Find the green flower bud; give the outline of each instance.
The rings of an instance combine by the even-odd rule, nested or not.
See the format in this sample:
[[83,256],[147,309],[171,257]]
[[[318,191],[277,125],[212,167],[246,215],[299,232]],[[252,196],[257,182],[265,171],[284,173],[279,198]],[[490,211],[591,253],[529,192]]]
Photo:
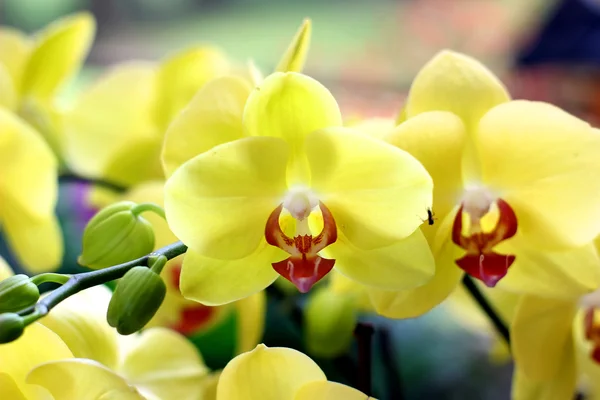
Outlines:
[[109,304],[107,316],[107,321],[111,326],[116,328],[119,333],[123,335],[128,335],[136,332],[144,327],[154,315],[162,303],[166,293],[166,286],[161,277],[150,269],[142,266],[138,266],[133,268],[125,274],[118,284]]
[[0,315],[0,344],[8,343],[13,341],[19,338],[23,334],[25,327],[24,321],[22,317],[15,313],[5,313]]
[[306,331],[306,341],[307,349],[312,355],[327,358],[333,358],[347,351],[353,340],[353,333],[356,322],[356,303],[353,295],[336,293],[324,288],[317,291],[309,298],[304,312]]
[[154,232],[151,224],[134,210],[137,204],[129,201],[123,201],[109,206],[98,212],[89,222],[85,229],[83,236],[83,248],[82,253],[78,260],[79,264],[95,269],[100,269],[132,260],[143,256],[151,252],[154,247]]
[[15,312],[36,304],[40,296],[39,290],[36,284],[32,283],[29,277],[23,274],[19,274],[10,277],[4,280],[0,281],[0,313]]

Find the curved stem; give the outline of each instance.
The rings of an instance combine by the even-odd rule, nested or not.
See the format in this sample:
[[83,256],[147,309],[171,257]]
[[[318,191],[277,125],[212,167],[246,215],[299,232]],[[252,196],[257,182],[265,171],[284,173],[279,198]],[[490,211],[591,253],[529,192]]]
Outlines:
[[462,281],[463,284],[472,297],[478,304],[482,310],[488,317],[497,331],[504,339],[509,346],[510,344],[510,334],[509,329],[506,324],[498,314],[490,302],[480,290],[471,277],[467,274],[465,274]]
[[69,280],[71,276],[62,274],[54,273],[42,273],[42,274],[34,276],[30,279],[32,283],[38,286],[43,283],[50,282],[60,284],[65,284]]
[[148,266],[149,258],[155,256],[163,256],[169,260],[187,252],[187,246],[181,242],[177,242],[160,249],[150,254],[134,260],[124,263],[99,270],[76,274],[72,275],[65,284],[42,299],[32,308],[30,313],[26,314],[19,312],[24,318],[26,326],[47,315],[51,309],[67,298],[85,289],[103,284],[122,277],[131,269],[137,266]]
[[137,205],[130,211],[136,216],[146,211],[151,211],[162,217],[164,219],[166,219],[165,212],[163,208],[158,205],[154,203],[141,203]]

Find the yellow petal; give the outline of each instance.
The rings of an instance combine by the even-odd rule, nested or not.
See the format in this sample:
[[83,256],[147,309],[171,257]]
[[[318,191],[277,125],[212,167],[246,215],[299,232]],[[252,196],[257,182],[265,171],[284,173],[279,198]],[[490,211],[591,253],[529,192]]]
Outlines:
[[354,246],[364,249],[373,249],[389,245],[410,235],[423,223],[421,217],[432,204],[433,181],[423,165],[408,153],[384,142],[353,131],[348,128],[332,128],[319,131],[308,136],[306,142],[306,150],[312,178],[311,186],[319,195],[320,200],[331,210],[338,228]]
[[523,296],[520,303],[517,307],[516,312],[511,328],[511,336],[513,355],[516,364],[529,379],[536,380],[550,380],[565,373],[565,361],[572,357],[574,352],[573,346],[572,329],[571,329],[576,310],[576,303],[572,301],[566,301],[530,296]]
[[80,68],[91,46],[95,32],[95,21],[92,15],[88,13],[78,13],[56,21],[44,29],[37,38],[35,46],[28,61],[22,81],[23,91],[26,95],[42,98],[48,98],[55,94],[57,89]]
[[376,289],[369,289],[369,295],[375,308],[378,313],[389,318],[410,318],[419,316],[427,312],[447,298],[460,282],[464,272],[453,262],[462,255],[462,251],[450,241],[450,231],[455,213],[451,212],[442,222],[437,234],[440,239],[440,249],[433,248],[436,262],[436,269],[434,277],[423,285],[412,290],[394,291],[388,291]]
[[375,399],[351,387],[339,383],[326,381],[319,381],[317,382],[311,382],[301,387],[294,398],[294,400],[336,400],[340,399],[349,400],[362,400]]
[[238,324],[237,333],[237,341],[236,354],[238,354],[252,350],[261,341],[264,332],[266,311],[266,295],[263,290],[248,297],[242,299],[234,303],[237,311]]
[[21,88],[22,76],[27,62],[31,53],[33,45],[32,41],[23,33],[11,28],[4,27],[0,27],[0,49],[3,49],[0,53],[0,63],[4,65],[12,79],[16,91],[20,94]]
[[575,398],[577,379],[577,372],[575,367],[575,363],[571,355],[568,359],[562,361],[563,365],[560,374],[549,380],[543,381],[537,381],[529,379],[518,366],[513,374],[512,393],[511,399],[515,400],[562,400]]
[[10,246],[19,260],[30,273],[38,273],[56,270],[60,265],[63,255],[63,240],[59,223],[56,217],[40,218],[30,215],[29,210],[14,204],[9,205],[7,201],[4,206],[2,220],[4,224],[4,230]]
[[325,87],[315,80],[307,76],[291,72],[289,73],[275,73],[267,77],[249,96],[244,113],[243,120],[244,126],[250,136],[267,136],[280,137],[287,141],[290,146],[291,152],[289,178],[291,183],[306,182],[308,174],[304,152],[304,141],[307,135],[316,130],[333,126],[342,126],[342,121],[339,108],[333,96]]
[[168,180],[165,189],[165,208],[170,228],[191,249],[204,256],[225,259],[237,259],[245,257],[255,251],[264,236],[265,225],[269,215],[279,204],[286,189],[285,173],[288,156],[288,147],[284,141],[278,138],[250,137],[221,145],[192,159],[180,167]]
[[[440,221],[448,214],[457,203],[462,189],[461,160],[467,136],[464,125],[458,117],[450,112],[438,111],[431,111],[422,113],[402,123],[385,136],[385,140],[409,153],[422,163],[432,177],[434,183],[433,196],[433,210]],[[439,224],[436,223],[432,226],[423,227],[423,231],[431,243]],[[428,214],[424,208],[419,213],[424,220]]]
[[509,96],[505,88],[495,75],[478,61],[465,55],[446,50],[439,53],[435,56],[419,71],[412,84],[405,108],[406,117],[410,118],[426,111],[449,111],[460,117],[469,129],[475,128],[479,120],[490,108],[509,100]]
[[537,102],[514,101],[494,108],[481,121],[477,136],[481,161],[483,182],[498,192],[500,197],[511,205],[517,216],[519,230],[527,240],[544,249],[554,251],[564,248],[582,246],[592,241],[597,234],[600,221],[600,203],[588,200],[600,195],[600,181],[594,178],[600,171],[600,136],[590,128],[588,124],[549,104]]
[[189,104],[173,121],[167,130],[162,152],[162,161],[165,174],[168,178],[182,164],[197,155],[209,150],[217,145],[243,137],[242,116],[246,101],[251,91],[250,85],[241,78],[234,76],[225,76],[213,80],[205,85],[194,97]]
[[[138,153],[137,143],[144,143],[155,139],[160,141],[160,136],[154,121],[156,101],[156,71],[151,63],[131,63],[120,65],[107,73],[81,94],[74,108],[65,118],[67,162],[79,173],[86,176],[106,179],[106,169],[112,164],[123,161],[122,157]],[[117,179],[116,183],[120,182],[118,175],[110,178]],[[120,173],[127,172],[121,165]]]
[[391,245],[371,250],[363,250],[352,245],[342,232],[338,233],[337,241],[325,249],[324,253],[328,257],[336,260],[335,269],[358,283],[380,289],[393,290],[410,289],[422,285],[434,276],[435,270],[435,262],[427,241],[419,228],[406,238]]
[[378,139],[385,139],[394,129],[396,125],[393,119],[385,118],[371,118],[364,120],[360,119],[356,121],[346,122],[345,126],[350,127],[362,133]]
[[217,389],[217,399],[222,400],[243,400],[250,399],[273,400],[293,400],[301,387],[309,382],[320,381],[326,381],[326,377],[317,364],[307,356],[294,349],[284,348],[269,348],[261,344],[256,347],[253,351],[242,354],[236,357],[227,364],[220,377]]
[[110,290],[104,286],[97,286],[85,290],[65,300],[56,307],[44,318],[39,321],[59,336],[67,345],[75,357],[91,359],[99,362],[110,368],[114,368],[118,362],[117,336],[116,331],[109,326],[106,320],[106,315],[111,295]]
[[312,29],[312,22],[309,18],[305,19],[289,45],[286,51],[276,67],[276,71],[281,72],[302,72],[305,62],[307,54],[309,49]]
[[5,373],[0,372],[0,398],[4,399],[17,400],[27,400],[15,382],[11,377],[11,376]]
[[15,110],[17,106],[18,96],[17,89],[7,69],[4,65],[0,63],[0,106],[11,110]]
[[159,68],[157,77],[160,102],[158,106],[158,124],[164,130],[171,121],[188,103],[200,88],[210,80],[227,72],[229,65],[227,58],[219,49],[211,47],[194,47],[178,53],[166,59]]
[[60,360],[72,357],[72,355],[65,343],[54,333],[47,328],[37,323],[34,323],[26,328],[24,334],[15,341],[8,344],[0,345],[0,368],[2,372],[9,375],[27,399],[48,399],[42,396],[44,392],[40,388],[26,384],[25,379],[30,370],[38,364],[56,360]]
[[55,400],[95,400],[99,399],[106,400],[145,400],[145,397],[140,394],[121,377],[112,371],[96,361],[83,359],[71,359],[46,363],[38,366],[31,371],[27,378],[28,383],[39,385],[50,391]]
[[0,216],[10,244],[23,264],[34,271],[41,271],[57,267],[62,257],[62,237],[54,213],[57,196],[57,163],[50,149],[33,129],[8,111],[0,109],[0,128],[3,134],[0,144],[0,158],[6,165],[0,178],[1,207]]
[[14,275],[14,273],[10,267],[4,259],[5,258],[0,257],[0,281],[5,279],[13,275]]
[[160,399],[198,400],[203,390],[202,378],[209,372],[195,346],[181,335],[168,329],[162,328],[152,328],[141,333],[135,339],[135,343],[124,356],[122,365],[119,371],[126,378],[129,383],[134,385],[143,393],[150,393]]
[[285,259],[288,255],[281,250],[262,241],[257,250],[246,257],[234,260],[221,260],[204,257],[189,249],[185,256],[180,279],[181,291],[184,297],[211,306],[229,303],[249,296],[266,288],[279,276],[272,267],[271,263]]
[[520,233],[515,238],[499,244],[494,250],[502,254],[512,254],[516,255],[515,261],[510,267],[507,274],[498,284],[498,288],[518,293],[531,294],[546,297],[572,299],[593,291],[600,286],[600,259],[593,244],[589,244],[580,248],[560,252],[542,251],[534,247],[528,246],[526,241],[520,240]]

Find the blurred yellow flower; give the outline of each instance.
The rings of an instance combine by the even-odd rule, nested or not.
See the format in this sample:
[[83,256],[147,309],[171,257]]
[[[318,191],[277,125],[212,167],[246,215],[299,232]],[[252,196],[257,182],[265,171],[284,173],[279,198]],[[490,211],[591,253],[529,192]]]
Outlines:
[[24,118],[41,133],[57,156],[61,157],[64,138],[62,129],[61,112],[57,106],[56,97],[60,89],[80,68],[91,47],[95,32],[95,22],[93,16],[85,11],[59,19],[31,37],[11,28],[4,27],[0,28],[0,104]]
[[286,348],[269,348],[261,343],[254,350],[240,355],[231,360],[221,373],[217,387],[217,400],[243,400],[250,399],[273,400],[367,400],[372,398],[357,390],[341,384],[328,381],[325,375],[318,365],[307,356],[294,349]]
[[414,80],[398,127],[382,135],[385,140],[407,151],[421,161],[435,182],[433,210],[440,222],[422,228],[433,250],[436,261],[436,276],[423,286],[411,291],[371,291],[370,295],[378,312],[389,317],[402,318],[420,315],[445,299],[457,285],[465,272],[491,287],[496,286],[513,292],[572,299],[593,290],[600,282],[595,250],[590,243],[600,229],[600,203],[589,200],[600,196],[600,181],[594,178],[600,171],[600,136],[588,124],[549,104],[525,101],[512,101],[500,81],[475,59],[449,51],[443,51],[426,64]]
[[[418,286],[430,278],[433,271],[433,259],[428,263],[397,263],[398,259],[414,257],[395,244],[413,235],[422,221],[419,215],[431,205],[432,185],[431,178],[419,162],[407,153],[383,142],[341,126],[341,116],[337,103],[329,91],[317,81],[301,73],[273,73],[252,91],[240,78],[224,77],[213,81],[202,90],[169,128],[163,152],[163,162],[169,178],[165,189],[165,207],[170,228],[189,248],[183,263],[181,287],[184,296],[209,305],[223,304],[246,297],[267,287],[280,275],[296,285],[300,291],[306,292],[336,265],[344,275],[364,284],[389,289],[400,289]],[[418,231],[419,238],[412,242],[415,253],[429,252],[426,241]],[[324,250],[330,258],[324,258],[319,253]],[[353,249],[366,250],[367,255]]]
[[57,268],[62,259],[63,251],[62,235],[54,211],[58,195],[57,174],[57,161],[50,148],[33,128],[8,110],[0,108],[0,130],[2,134],[0,141],[0,158],[4,166],[0,175],[0,224],[11,248],[21,264],[31,272],[41,272]]
[[[65,117],[66,144],[67,160],[74,170],[87,177],[104,179],[120,185],[129,186],[149,180],[164,179],[160,163],[160,153],[165,131],[173,119],[190,101],[198,90],[211,80],[227,73],[234,73],[248,85],[254,85],[254,81],[260,78],[260,73],[255,69],[241,71],[231,66],[229,61],[219,49],[208,46],[199,46],[178,52],[157,63],[131,61],[117,66],[105,74],[80,95],[73,108]],[[295,70],[303,66],[310,37],[310,21],[306,20],[281,60],[279,67]],[[206,108],[217,107],[212,104],[205,104]]]
[[134,336],[122,337],[109,327],[105,319],[111,291],[101,285],[82,292],[66,300],[39,322],[27,328],[23,336],[14,342],[0,346],[0,398],[13,399],[43,399],[52,398],[56,400],[95,399],[104,396],[115,396],[120,399],[156,399],[160,400],[179,399],[197,400],[205,390],[203,380],[208,371],[194,346],[175,332],[161,328],[153,328]]

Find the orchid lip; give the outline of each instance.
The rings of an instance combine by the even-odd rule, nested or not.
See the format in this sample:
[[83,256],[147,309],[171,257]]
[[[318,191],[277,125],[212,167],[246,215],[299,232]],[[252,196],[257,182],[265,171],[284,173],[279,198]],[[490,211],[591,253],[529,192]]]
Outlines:
[[292,239],[283,232],[278,221],[285,204],[280,204],[269,216],[265,229],[265,237],[268,244],[278,247],[290,254],[288,258],[272,264],[276,272],[295,285],[299,291],[304,293],[310,290],[312,286],[330,272],[335,264],[335,260],[324,258],[318,255],[320,251],[337,240],[337,228],[331,212],[323,203],[319,202],[318,204],[322,214],[324,223],[322,231],[316,237],[310,234],[308,227],[307,215],[297,222],[296,234]]
[[[492,230],[487,232],[481,228],[481,219],[489,212],[492,202],[488,202],[486,206],[483,202],[479,201],[474,204],[462,204],[455,217],[452,229],[452,241],[466,251],[466,255],[455,261],[458,266],[470,275],[482,281],[489,287],[494,287],[507,273],[509,268],[515,260],[515,255],[506,255],[497,253],[492,249],[499,243],[514,236],[517,230],[517,218],[511,207],[503,199],[495,199],[494,203],[498,206],[499,216]],[[467,213],[471,218],[470,234],[465,235],[463,231],[463,213]]]
[[595,320],[595,313],[597,309],[594,307],[589,307],[586,311],[583,322],[584,326],[585,340],[592,342],[593,346],[590,352],[590,356],[596,363],[600,364],[600,325]]

